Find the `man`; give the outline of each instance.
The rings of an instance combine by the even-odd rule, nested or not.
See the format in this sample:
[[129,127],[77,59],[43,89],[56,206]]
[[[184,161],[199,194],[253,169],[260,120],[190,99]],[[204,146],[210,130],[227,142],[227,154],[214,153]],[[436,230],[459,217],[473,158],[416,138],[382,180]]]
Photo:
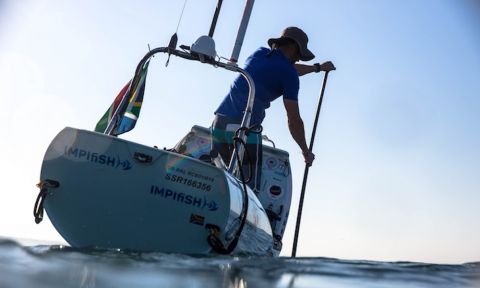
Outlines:
[[[296,27],[288,27],[283,32],[281,37],[268,39],[269,48],[260,48],[248,58],[244,69],[249,73],[254,80],[256,91],[250,126],[257,126],[261,124],[265,116],[265,110],[269,107],[271,102],[283,95],[283,101],[287,113],[289,130],[293,138],[299,146],[307,165],[312,165],[315,156],[308,148],[306,142],[303,122],[300,115],[298,103],[299,77],[309,73],[332,70],[333,65],[330,61],[322,64],[307,65],[295,64],[299,61],[311,61],[315,56],[307,47],[308,37],[302,30]],[[212,126],[212,140],[213,150],[219,153],[223,160],[228,165],[232,156],[233,148],[232,138],[235,132],[240,126],[247,103],[249,90],[247,81],[240,75],[235,80],[231,86],[230,91],[215,112],[215,116]],[[259,191],[262,157],[261,135],[252,133],[248,136],[246,148],[254,169],[248,184],[255,192]]]

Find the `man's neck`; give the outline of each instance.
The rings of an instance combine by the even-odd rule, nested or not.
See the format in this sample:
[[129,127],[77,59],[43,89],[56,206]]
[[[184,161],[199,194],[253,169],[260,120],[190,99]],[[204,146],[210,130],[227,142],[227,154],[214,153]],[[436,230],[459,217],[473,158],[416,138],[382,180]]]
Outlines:
[[294,64],[295,62],[290,55],[291,54],[287,51],[286,50],[284,47],[278,47],[280,48],[276,48],[283,53],[283,55],[287,58],[290,63]]

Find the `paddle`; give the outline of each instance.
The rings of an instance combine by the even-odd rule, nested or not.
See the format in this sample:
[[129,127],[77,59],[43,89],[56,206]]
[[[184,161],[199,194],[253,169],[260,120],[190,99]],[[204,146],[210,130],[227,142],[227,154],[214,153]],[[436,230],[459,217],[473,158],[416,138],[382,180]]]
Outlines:
[[[303,206],[304,199],[309,169],[309,165],[307,163],[305,167],[300,199],[295,231],[293,247],[292,252],[292,257],[296,257],[296,253],[300,226]],[[332,64],[329,70],[327,70],[324,77],[323,84],[321,90],[318,104],[314,123],[309,147],[309,151],[312,152],[315,137],[317,126],[320,111],[323,99],[325,88],[327,81],[329,72],[337,69]]]

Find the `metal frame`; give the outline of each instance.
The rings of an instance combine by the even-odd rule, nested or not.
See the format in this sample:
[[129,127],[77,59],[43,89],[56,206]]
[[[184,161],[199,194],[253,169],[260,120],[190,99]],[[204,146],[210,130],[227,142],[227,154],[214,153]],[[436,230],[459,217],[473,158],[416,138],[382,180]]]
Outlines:
[[[166,53],[180,57],[184,59],[191,60],[213,65],[213,66],[240,73],[247,81],[249,88],[249,94],[247,104],[241,124],[241,128],[249,128],[253,107],[255,96],[255,85],[251,76],[243,69],[232,63],[226,63],[214,60],[206,62],[202,62],[199,56],[187,52],[166,47],[159,47],[148,52],[142,59],[137,66],[134,77],[131,82],[130,86],[137,82],[138,82],[142,68],[151,57],[158,53]],[[108,135],[112,135],[112,133],[125,110],[127,106],[129,97],[124,97],[114,113],[111,120],[108,124],[104,133]],[[228,172],[233,174],[235,170],[237,163],[236,157],[232,157],[228,167]],[[244,152],[243,146],[239,145],[234,148],[234,156],[237,150],[239,151],[240,159],[243,160]],[[244,129],[240,129],[238,136],[244,141],[246,142],[246,137]]]
[[[158,53],[168,53],[169,58],[171,54],[189,60],[199,61],[239,73],[246,79],[249,87],[249,94],[246,108],[241,125],[242,128],[249,128],[255,95],[255,85],[250,75],[244,70],[236,65],[246,32],[255,0],[246,0],[246,4],[235,42],[231,57],[228,63],[224,63],[216,60],[204,61],[205,58],[191,53],[174,49],[176,45],[172,47],[161,47],[151,50],[145,55],[137,66],[134,77],[130,83],[129,92],[134,84],[138,82],[139,73],[147,61],[154,55]],[[114,113],[111,120],[108,124],[104,133],[112,136],[112,132],[119,123],[121,116],[127,108],[129,97],[124,97]],[[214,32],[223,0],[218,0],[208,36],[212,37]],[[233,174],[237,163],[236,157],[232,157],[228,167],[228,171]],[[241,160],[243,160],[244,149],[242,145],[235,145],[233,153],[234,156],[238,149]],[[240,129],[238,137],[246,142],[245,129]]]

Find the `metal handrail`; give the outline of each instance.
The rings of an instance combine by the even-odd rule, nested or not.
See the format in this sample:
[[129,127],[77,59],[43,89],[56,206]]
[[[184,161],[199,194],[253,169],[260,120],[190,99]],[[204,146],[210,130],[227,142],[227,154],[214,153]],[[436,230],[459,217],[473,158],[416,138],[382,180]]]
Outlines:
[[[167,47],[160,47],[151,50],[142,58],[136,68],[135,74],[130,84],[130,88],[139,81],[140,73],[147,61],[153,56],[158,53],[167,53],[170,55],[174,55],[184,59],[196,61],[207,64],[211,64],[213,66],[240,73],[244,77],[248,84],[249,90],[249,94],[243,118],[241,124],[241,128],[249,128],[255,96],[255,85],[253,80],[249,73],[232,62],[226,63],[212,59],[206,62],[204,57],[200,58],[199,55],[193,54],[189,52],[174,49]],[[129,97],[124,97],[114,113],[104,133],[108,135],[111,135],[115,127],[118,123],[127,106]],[[228,168],[228,172],[233,174],[237,165],[237,158],[232,156]],[[237,145],[234,147],[233,156],[238,149],[240,158],[243,162],[244,153],[244,149],[242,145]],[[241,139],[246,143],[247,136],[244,129],[240,129],[238,136]]]

